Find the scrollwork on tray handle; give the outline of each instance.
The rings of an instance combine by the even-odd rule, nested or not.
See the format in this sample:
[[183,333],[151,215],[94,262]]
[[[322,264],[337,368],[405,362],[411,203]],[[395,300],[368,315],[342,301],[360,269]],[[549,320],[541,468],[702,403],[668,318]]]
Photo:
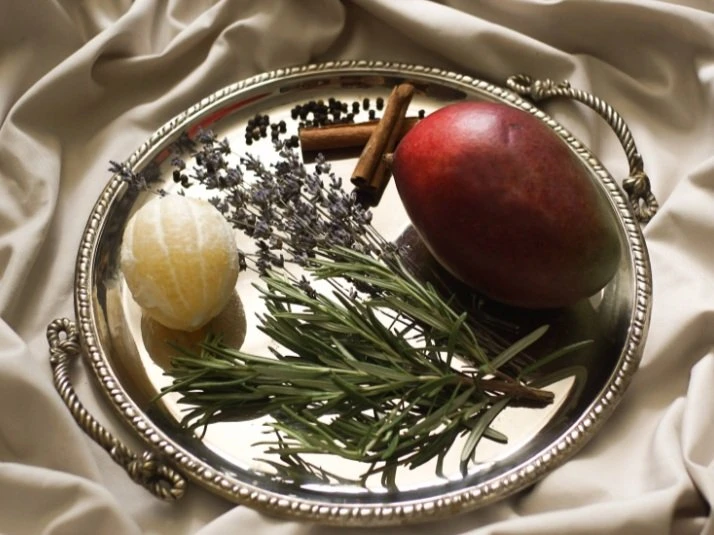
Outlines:
[[518,74],[508,78],[506,82],[507,87],[519,95],[531,99],[534,103],[554,97],[566,97],[583,103],[599,114],[613,130],[617,136],[625,151],[630,169],[630,175],[622,181],[622,185],[628,197],[636,217],[643,224],[647,223],[657,211],[659,206],[651,189],[649,178],[645,172],[642,158],[638,151],[629,128],[621,116],[611,105],[599,98],[585,91],[573,88],[568,81],[556,82],[549,79],[537,80],[526,74]]
[[141,485],[162,500],[175,501],[183,497],[187,485],[184,476],[156,456],[153,452],[145,451],[138,455],[118,440],[92,416],[88,412],[79,400],[70,380],[70,365],[73,358],[80,354],[81,350],[78,332],[75,323],[65,317],[51,322],[46,330],[50,349],[50,359],[55,387],[81,429],[108,452],[112,459],[118,464],[123,467],[133,481]]

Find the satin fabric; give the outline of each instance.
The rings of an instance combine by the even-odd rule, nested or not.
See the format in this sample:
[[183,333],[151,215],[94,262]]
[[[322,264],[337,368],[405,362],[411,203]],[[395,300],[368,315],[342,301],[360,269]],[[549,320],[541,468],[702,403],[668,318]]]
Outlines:
[[[353,0],[263,1],[115,0],[76,2],[72,0],[7,0],[0,10],[0,532],[11,534],[216,534],[327,535],[359,531],[272,519],[250,509],[233,505],[193,485],[181,504],[163,504],[130,481],[122,469],[80,431],[52,387],[45,328],[54,317],[73,316],[74,261],[88,213],[109,178],[108,161],[122,161],[168,119],[215,90],[253,74],[287,66],[334,59],[380,59],[424,64],[459,71],[500,84],[512,73],[526,72],[540,78],[564,79],[603,98],[620,111],[633,132],[662,209],[645,229],[655,281],[651,327],[642,364],[620,407],[593,440],[571,460],[526,491],[482,509],[432,524],[370,530],[375,534],[681,534],[714,533],[710,507],[714,496],[714,349],[714,5],[709,0],[667,1],[645,0],[469,0],[427,1]],[[618,178],[627,175],[627,164],[616,137],[598,116],[578,104],[557,101],[546,108],[584,142]],[[86,407],[128,444],[139,449],[139,442],[114,416],[82,365],[74,367],[73,380]]]

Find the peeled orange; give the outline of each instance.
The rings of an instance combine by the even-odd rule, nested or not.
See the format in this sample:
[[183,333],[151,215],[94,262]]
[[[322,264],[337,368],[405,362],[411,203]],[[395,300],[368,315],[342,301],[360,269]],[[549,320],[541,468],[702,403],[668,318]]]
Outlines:
[[135,301],[149,317],[169,328],[185,331],[196,331],[221,312],[232,296],[239,271],[238,253],[232,228],[219,211],[207,201],[176,195],[154,198],[139,209],[130,219],[125,228],[120,253],[120,267],[128,287]]

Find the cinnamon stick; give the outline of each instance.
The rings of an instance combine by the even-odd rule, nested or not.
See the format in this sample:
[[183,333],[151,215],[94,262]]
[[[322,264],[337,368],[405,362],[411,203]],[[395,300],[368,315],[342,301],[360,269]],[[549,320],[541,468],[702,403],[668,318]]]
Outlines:
[[393,89],[386,104],[383,116],[375,127],[363,149],[352,176],[351,180],[357,189],[358,197],[368,204],[374,206],[378,202],[391,174],[390,170],[383,162],[384,155],[393,152],[400,135],[406,112],[415,90],[414,85],[404,82]]
[[[300,129],[298,134],[302,151],[306,153],[327,151],[338,149],[363,148],[371,136],[380,120],[372,120],[364,122],[356,123],[327,125],[315,127],[305,127]],[[400,131],[399,140],[421,119],[417,117],[406,117]]]
[[362,195],[362,201],[370,206],[376,206],[381,198],[388,184],[392,174],[391,170],[393,158],[393,152],[397,144],[401,138],[401,133],[405,119],[402,115],[396,119],[396,123],[390,134],[383,153],[378,162],[377,166]]

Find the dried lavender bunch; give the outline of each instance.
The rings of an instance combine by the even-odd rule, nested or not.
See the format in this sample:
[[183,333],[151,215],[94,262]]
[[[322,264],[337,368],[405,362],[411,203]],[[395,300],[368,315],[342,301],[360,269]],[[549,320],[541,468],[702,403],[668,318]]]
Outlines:
[[342,188],[342,180],[333,173],[329,163],[320,155],[311,172],[303,164],[297,151],[280,141],[275,143],[279,161],[269,167],[249,153],[240,158],[238,164],[230,164],[227,157],[232,153],[228,139],[219,140],[211,130],[204,130],[196,137],[200,147],[193,155],[195,163],[190,169],[178,154],[171,159],[174,181],[185,187],[199,184],[218,193],[209,200],[233,226],[253,238],[257,250],[245,256],[252,258],[254,267],[263,275],[270,268],[282,268],[287,260],[303,267],[314,256],[317,246],[342,246],[372,254],[392,248],[371,226],[371,213]]

